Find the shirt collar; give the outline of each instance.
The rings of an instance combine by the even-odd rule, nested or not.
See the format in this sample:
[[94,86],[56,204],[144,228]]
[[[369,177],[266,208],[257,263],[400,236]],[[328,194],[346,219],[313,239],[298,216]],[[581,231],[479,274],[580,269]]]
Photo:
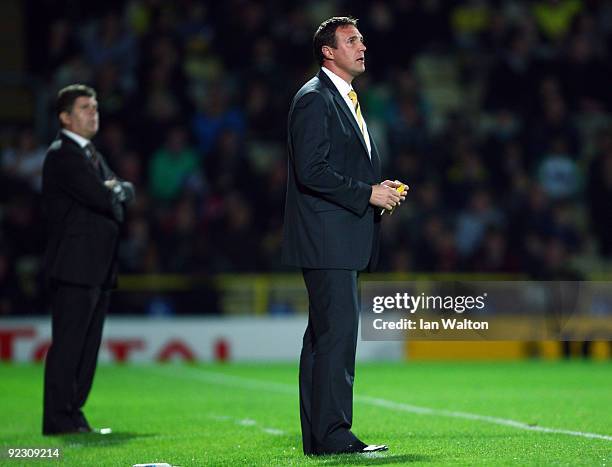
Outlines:
[[75,133],[65,129],[60,130],[67,136],[77,143],[81,148],[85,148],[90,142],[90,141],[83,137]]
[[346,98],[349,92],[353,89],[352,86],[343,79],[325,67],[322,67],[322,69],[331,80],[342,96]]

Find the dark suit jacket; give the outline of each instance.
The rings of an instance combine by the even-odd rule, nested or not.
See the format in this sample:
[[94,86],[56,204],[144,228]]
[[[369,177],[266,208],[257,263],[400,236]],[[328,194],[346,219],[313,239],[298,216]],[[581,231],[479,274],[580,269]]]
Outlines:
[[116,281],[116,254],[120,222],[123,220],[123,207],[111,190],[104,186],[104,181],[116,177],[98,153],[101,166],[100,172],[89,160],[84,150],[73,140],[61,132],[58,137],[49,147],[43,167],[43,209],[48,225],[48,240],[44,263],[45,278],[86,286],[114,286]]
[[377,260],[380,216],[369,202],[373,185],[381,182],[379,155],[375,145],[371,138],[372,157],[370,161],[365,141],[356,121],[340,93],[326,74],[322,70],[298,91],[291,104],[288,120],[288,144],[289,160],[282,254],[284,264],[305,268],[361,270],[374,267]]

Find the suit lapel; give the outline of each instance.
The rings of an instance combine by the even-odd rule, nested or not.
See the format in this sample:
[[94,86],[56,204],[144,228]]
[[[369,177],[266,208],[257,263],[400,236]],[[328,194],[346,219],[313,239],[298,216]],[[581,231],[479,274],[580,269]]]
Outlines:
[[108,180],[113,178],[113,172],[111,171],[104,158],[99,152],[97,152],[98,160],[100,164],[101,172],[102,176],[104,180]]
[[330,88],[337,106],[341,109],[348,119],[356,134],[360,141],[365,152],[365,157],[372,163],[368,150],[363,134],[355,118],[350,110],[347,106],[347,104],[336,87],[326,74],[321,69],[317,76]]
[[337,104],[342,110],[349,120],[363,147],[366,153],[366,156],[370,159],[369,157],[367,145],[363,136],[363,134],[350,110],[347,108],[347,104],[337,91],[335,92],[334,98]]
[[67,135],[60,131],[57,138],[61,140],[63,144],[67,144],[71,145],[80,152],[83,153],[84,157],[86,157],[85,151],[84,150],[77,142]]
[[371,160],[375,175],[377,180],[381,180],[381,164],[378,150],[372,137],[370,135],[371,153]]
[[110,170],[103,159],[100,153],[98,153],[98,157],[100,162],[100,167],[102,168],[102,172],[99,171],[92,162],[88,155],[83,147],[82,147],[75,141],[70,137],[59,131],[59,138],[65,143],[73,145],[82,155],[86,160],[91,170],[99,177],[103,180],[108,179],[107,175]]

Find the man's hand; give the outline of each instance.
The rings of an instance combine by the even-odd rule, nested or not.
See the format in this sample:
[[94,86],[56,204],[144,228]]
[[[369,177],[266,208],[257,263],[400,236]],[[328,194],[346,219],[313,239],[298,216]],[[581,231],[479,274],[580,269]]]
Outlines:
[[135,198],[135,190],[134,185],[130,182],[124,181],[120,182],[120,183],[122,190],[122,197],[119,201],[129,203]]
[[[401,199],[397,202],[397,206],[401,205],[401,202],[405,201],[407,191],[409,190],[409,186],[397,180],[392,181],[390,180],[385,180],[380,184],[392,188],[399,194],[400,198]],[[393,212],[394,208],[393,206],[391,209],[387,208],[382,209],[380,213],[381,217],[384,214],[385,210],[388,210],[390,214]]]
[[117,186],[119,185],[119,181],[115,179],[110,179],[112,180],[106,180],[104,181],[104,185],[111,190],[112,190]]
[[122,182],[116,179],[112,179],[104,181],[104,185],[113,192],[119,202],[130,202],[134,198],[135,194],[134,186],[129,182]]
[[370,198],[370,204],[385,209],[391,210],[402,201],[406,197],[399,194],[395,187],[389,185],[388,183],[395,183],[387,180],[379,185],[372,185],[372,192]]

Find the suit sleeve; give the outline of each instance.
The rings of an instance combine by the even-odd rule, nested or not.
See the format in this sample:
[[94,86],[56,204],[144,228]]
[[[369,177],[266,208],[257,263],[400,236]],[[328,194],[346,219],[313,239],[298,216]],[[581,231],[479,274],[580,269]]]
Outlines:
[[99,155],[101,162],[105,180],[115,180],[120,183],[121,188],[121,192],[117,193],[111,189],[113,199],[113,203],[117,204],[122,203],[128,204],[132,202],[135,197],[135,189],[133,184],[118,177],[110,167],[102,156],[103,155]]
[[318,194],[323,198],[339,205],[351,211],[360,216],[364,215],[368,207],[372,189],[370,185],[342,174],[333,169],[328,162],[328,157],[331,145],[329,127],[329,121],[331,113],[323,97],[317,93],[308,93],[300,98],[293,109],[290,126],[296,176],[300,183]]
[[113,211],[114,198],[111,192],[87,165],[87,161],[82,157],[77,154],[64,152],[62,153],[56,152],[50,159],[48,168],[52,173],[53,178],[58,181],[60,190],[62,190],[69,196],[85,206],[110,216],[114,216]]

